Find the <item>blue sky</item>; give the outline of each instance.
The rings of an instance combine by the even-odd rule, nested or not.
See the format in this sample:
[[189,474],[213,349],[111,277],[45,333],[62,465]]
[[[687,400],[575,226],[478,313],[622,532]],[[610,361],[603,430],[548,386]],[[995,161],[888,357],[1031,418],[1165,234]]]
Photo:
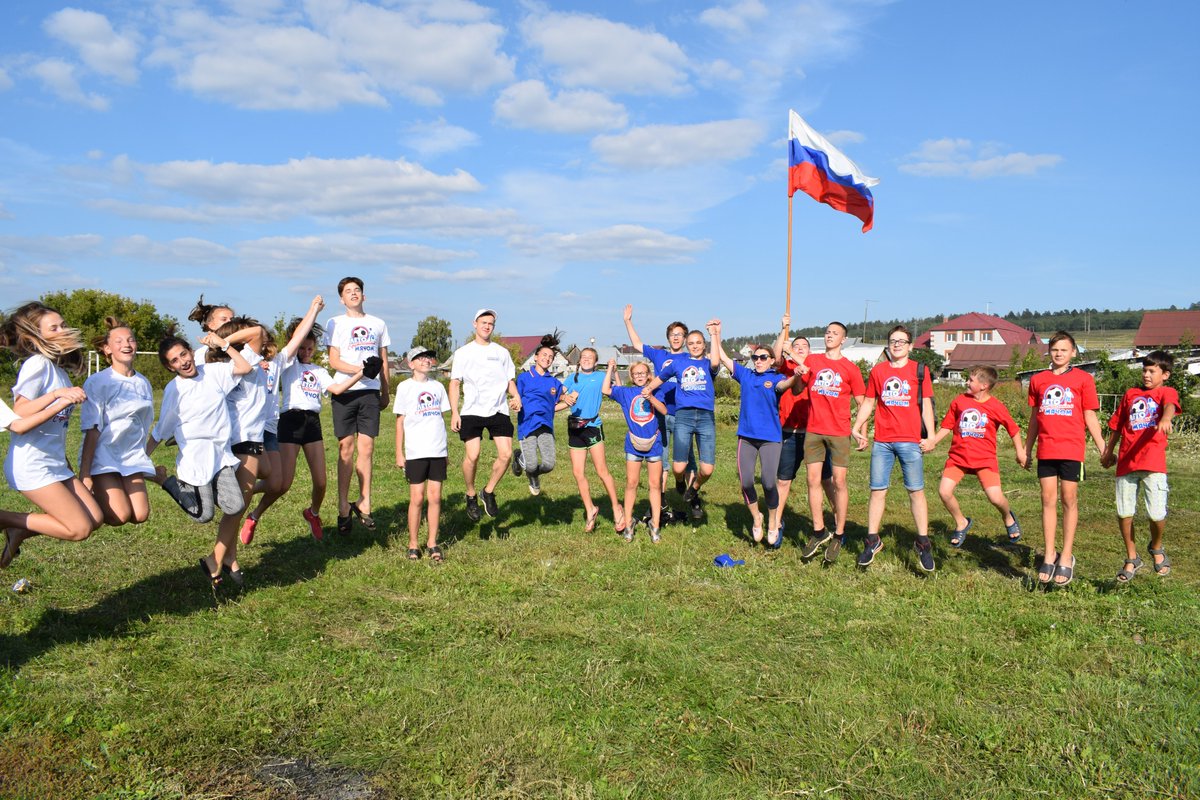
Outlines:
[[796,325],[871,318],[905,318],[952,311],[1186,306],[1200,298],[1188,192],[1200,176],[1193,136],[1200,114],[1199,6],[1193,3],[766,2],[507,3],[328,0],[134,0],[64,3],[25,0],[0,6],[0,281],[9,307],[49,290],[93,287],[146,299],[182,320],[200,293],[266,320],[302,312],[317,291],[335,308],[335,282],[348,273],[365,278],[368,310],[388,320],[396,351],[407,347],[418,320],[431,313],[448,319],[461,340],[480,305],[499,309],[498,331],[519,336],[564,328],[567,341],[623,342],[622,309],[630,301],[642,336],[656,342],[667,321],[723,318],[728,336],[774,330],[784,305],[787,228],[786,163],[787,110],[793,108],[877,179],[875,229],[864,236],[856,219],[796,195],[792,314]]

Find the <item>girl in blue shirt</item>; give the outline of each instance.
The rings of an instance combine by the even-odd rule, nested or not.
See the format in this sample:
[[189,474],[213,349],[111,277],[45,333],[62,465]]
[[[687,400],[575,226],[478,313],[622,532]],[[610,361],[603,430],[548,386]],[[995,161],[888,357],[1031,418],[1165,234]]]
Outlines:
[[763,539],[763,514],[759,509],[754,482],[756,461],[761,464],[761,482],[769,514],[767,546],[778,549],[781,544],[779,493],[776,484],[782,441],[782,431],[778,408],[778,394],[791,387],[795,376],[785,378],[774,370],[775,359],[771,350],[764,346],[757,346],[752,353],[753,370],[734,363],[720,344],[720,320],[710,324],[713,352],[739,382],[741,389],[738,431],[738,473],[744,500],[753,520],[751,534],[755,544]]
[[599,510],[592,500],[588,481],[584,471],[589,453],[597,474],[606,489],[612,506],[615,531],[624,534],[627,521],[617,498],[614,481],[607,467],[603,437],[603,428],[599,415],[605,374],[594,371],[598,361],[597,351],[589,347],[581,351],[578,369],[564,384],[576,397],[568,419],[568,439],[573,472],[585,509],[586,519],[585,532],[594,531]]
[[627,523],[623,538],[628,542],[632,541],[636,524],[633,511],[640,479],[642,462],[646,462],[649,481],[650,514],[648,530],[651,541],[658,544],[662,501],[662,481],[663,439],[659,418],[666,413],[666,405],[655,396],[642,397],[642,388],[650,382],[650,365],[644,362],[634,363],[629,370],[632,387],[620,387],[616,372],[616,362],[613,358],[609,363],[602,389],[603,394],[618,403],[625,417],[628,430],[625,440],[625,456],[626,480],[624,498],[624,517]]
[[530,493],[536,496],[541,493],[540,476],[551,471],[556,463],[555,439],[553,430],[554,414],[571,406],[576,396],[567,392],[562,382],[548,372],[559,347],[559,334],[557,330],[542,337],[534,356],[534,365],[516,378],[516,387],[522,404],[518,416],[517,434],[519,442],[512,461],[514,475],[526,474]]

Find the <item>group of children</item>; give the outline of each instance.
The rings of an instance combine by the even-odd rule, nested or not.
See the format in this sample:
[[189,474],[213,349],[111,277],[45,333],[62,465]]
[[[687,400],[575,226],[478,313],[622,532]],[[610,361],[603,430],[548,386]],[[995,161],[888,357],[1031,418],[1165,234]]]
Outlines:
[[[623,316],[631,344],[648,359],[629,368],[630,386],[622,386],[613,360],[601,371],[594,348],[582,350],[578,370],[564,381],[550,373],[559,345],[557,331],[542,338],[530,368],[518,376],[508,349],[492,340],[497,312],[483,307],[474,315],[472,339],[454,352],[448,391],[433,376],[435,353],[418,345],[406,354],[413,375],[395,390],[396,462],[410,483],[408,559],[444,559],[438,540],[442,486],[449,470],[445,411],[462,443],[466,513],[472,521],[499,515],[496,488],[508,469],[527,478],[531,495],[541,494],[541,477],[555,467],[554,415],[567,410],[568,446],[587,531],[595,530],[599,513],[586,472],[589,460],[610,501],[614,530],[630,542],[640,524],[659,543],[663,525],[677,517],[666,501],[664,460],[669,457],[676,490],[694,520],[702,517],[701,487],[712,477],[716,458],[715,377],[723,365],[740,385],[736,466],[753,542],[779,549],[785,536],[783,512],[792,483],[803,466],[813,527],[801,556],[835,562],[845,541],[850,447],[871,448],[867,535],[857,564],[867,568],[884,546],[880,534],[891,476],[898,461],[914,522],[917,562],[925,572],[935,570],[924,489],[924,455],[952,438],[938,493],[954,522],[949,544],[962,547],[974,525],[954,498],[959,481],[973,473],[1000,515],[1010,543],[1023,534],[1001,488],[996,439],[1001,427],[1011,437],[1019,466],[1030,466],[1036,451],[1045,547],[1037,581],[1063,587],[1074,578],[1078,491],[1088,435],[1106,467],[1117,464],[1117,512],[1128,556],[1116,579],[1125,583],[1146,565],[1137,554],[1132,521],[1140,490],[1150,518],[1152,569],[1162,575],[1172,568],[1163,546],[1167,489],[1165,448],[1180,399],[1166,383],[1173,365],[1170,355],[1156,350],[1143,361],[1143,387],[1128,391],[1102,438],[1094,379],[1070,365],[1077,346],[1069,334],[1059,332],[1049,341],[1051,368],[1035,375],[1029,385],[1030,424],[1024,439],[1006,406],[990,394],[998,375],[989,366],[970,369],[967,392],[955,399],[935,431],[930,373],[911,357],[912,333],[900,324],[887,333],[887,359],[873,367],[867,380],[841,351],[847,328],[836,321],[825,328],[825,353],[810,354],[807,339],[787,340],[791,320],[785,315],[774,347],[755,346],[748,367],[734,362],[721,345],[721,321],[710,319],[704,333],[673,321],[663,349],[642,343],[628,305]],[[101,525],[141,524],[150,514],[145,480],[159,484],[195,522],[209,522],[221,511],[214,548],[198,561],[207,581],[244,583],[236,548],[251,542],[263,514],[291,487],[301,449],[312,473],[311,503],[302,513],[314,539],[324,538],[320,512],[326,489],[320,410],[323,394],[331,394],[338,447],[338,532],[347,533],[354,519],[371,529],[372,456],[381,410],[389,401],[387,325],[365,311],[362,279],[347,277],[337,287],[345,312],[318,326],[321,297],[289,325],[282,349],[260,323],[200,300],[191,316],[204,332],[201,349],[172,334],[158,344],[159,361],[175,376],[165,390],[156,424],[149,382],[132,367],[138,344],[130,328],[114,318],[93,345],[111,364],[76,389],[65,371],[81,364],[82,341],[55,310],[34,302],[13,311],[0,331],[0,343],[24,359],[13,391],[13,409],[0,403],[0,423],[12,433],[5,476],[41,513],[0,512],[5,538],[0,567],[7,566],[31,536],[83,540]],[[608,470],[600,408],[605,396],[618,404],[626,421],[624,497]],[[67,423],[74,405],[80,405],[83,438],[77,477],[65,456]],[[175,475],[154,466],[149,457],[163,441],[178,447]],[[497,450],[482,489],[476,488],[485,432]],[[638,520],[634,510],[644,464],[648,475],[650,512]],[[319,341],[326,345],[334,377],[314,361]],[[351,478],[358,474],[359,499],[349,500]],[[825,524],[825,498],[833,507],[833,530]],[[263,496],[252,512],[244,514],[256,492]],[[1060,505],[1063,545],[1056,542]],[[756,471],[766,507],[759,508]],[[865,426],[874,417],[873,444]]]

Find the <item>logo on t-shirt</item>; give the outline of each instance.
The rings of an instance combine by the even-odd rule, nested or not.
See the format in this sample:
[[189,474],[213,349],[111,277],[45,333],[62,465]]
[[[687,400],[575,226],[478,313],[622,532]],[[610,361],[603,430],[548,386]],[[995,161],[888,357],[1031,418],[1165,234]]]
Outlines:
[[1131,404],[1129,415],[1129,426],[1131,431],[1141,431],[1156,426],[1160,417],[1160,405],[1149,397],[1140,397]]
[[351,330],[349,340],[349,345],[350,349],[360,352],[368,352],[368,354],[374,354],[378,351],[375,334],[370,327],[363,325],[356,325]]
[[300,377],[299,386],[302,393],[313,399],[319,399],[321,394],[320,386],[316,375],[310,370],[306,370],[301,373]]
[[652,421],[655,417],[652,407],[647,399],[638,395],[632,401],[629,408],[629,417],[631,421],[639,425],[645,425]]
[[892,376],[885,380],[881,393],[880,399],[885,406],[909,407],[911,399],[911,390],[909,382],[898,377]]
[[707,380],[708,376],[706,371],[695,366],[687,366],[681,375],[680,388],[684,391],[706,391],[708,384]]
[[1075,408],[1075,396],[1071,389],[1056,384],[1047,387],[1043,393],[1040,409],[1041,414],[1049,416],[1073,416]]
[[426,391],[420,391],[416,398],[417,414],[424,417],[441,415],[441,407],[440,398],[432,392]]
[[836,398],[840,395],[843,379],[840,373],[835,370],[828,368],[823,368],[817,375],[812,387],[814,391],[823,396]]
[[968,409],[962,413],[959,422],[959,433],[964,438],[985,438],[987,426],[989,420],[986,412],[978,409]]

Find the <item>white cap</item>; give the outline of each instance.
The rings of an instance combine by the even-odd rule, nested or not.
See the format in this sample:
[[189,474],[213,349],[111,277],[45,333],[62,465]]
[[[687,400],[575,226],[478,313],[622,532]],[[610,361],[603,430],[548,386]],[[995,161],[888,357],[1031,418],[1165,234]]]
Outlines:
[[436,354],[432,349],[420,346],[416,346],[409,350],[405,359],[411,364],[416,358],[426,355],[436,358]]
[[494,317],[497,317],[495,310],[488,308],[480,308],[475,314],[473,320],[476,321],[482,316],[486,315],[490,315]]

